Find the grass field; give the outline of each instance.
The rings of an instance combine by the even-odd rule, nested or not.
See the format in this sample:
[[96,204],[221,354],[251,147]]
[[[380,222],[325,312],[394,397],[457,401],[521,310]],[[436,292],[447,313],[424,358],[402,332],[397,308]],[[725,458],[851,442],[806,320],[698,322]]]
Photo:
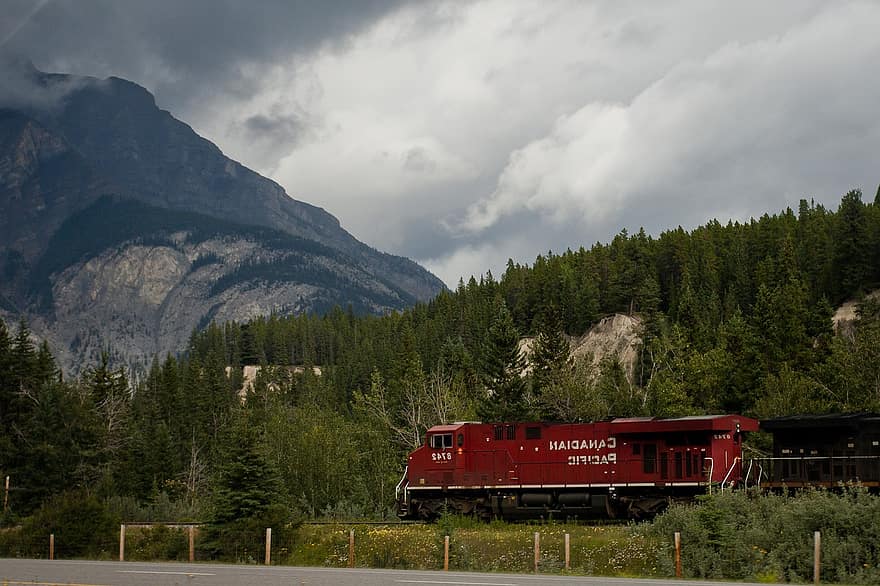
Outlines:
[[385,525],[371,526],[325,525],[304,525],[295,532],[295,540],[282,563],[298,565],[327,566],[347,566],[349,562],[349,530],[355,530],[355,566],[413,569],[442,569],[444,558],[444,536],[450,535],[449,565],[451,570],[469,570],[511,572],[534,572],[535,548],[534,534],[539,533],[540,555],[537,570],[548,573],[562,573],[565,569],[564,536],[570,534],[570,573],[615,576],[659,576],[657,559],[665,553],[665,546],[647,538],[636,526],[593,526],[554,524],[532,525],[486,524],[451,518],[434,525]]

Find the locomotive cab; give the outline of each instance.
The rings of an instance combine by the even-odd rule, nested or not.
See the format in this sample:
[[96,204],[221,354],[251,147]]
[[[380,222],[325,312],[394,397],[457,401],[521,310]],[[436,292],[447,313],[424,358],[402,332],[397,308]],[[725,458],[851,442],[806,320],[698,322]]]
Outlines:
[[467,443],[467,431],[465,422],[455,424],[434,426],[427,431],[424,443],[409,455],[406,470],[396,490],[399,516],[405,518],[412,517],[431,518],[440,513],[436,498],[428,505],[422,497],[413,499],[411,491],[431,487],[432,491],[445,496],[449,490],[461,479],[461,471],[464,465],[464,450]]

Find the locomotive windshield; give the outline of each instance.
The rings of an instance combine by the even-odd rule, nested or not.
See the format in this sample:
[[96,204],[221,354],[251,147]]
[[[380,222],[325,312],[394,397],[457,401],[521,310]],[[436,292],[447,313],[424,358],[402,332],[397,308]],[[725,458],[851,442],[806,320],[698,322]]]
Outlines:
[[436,449],[452,448],[453,444],[452,434],[448,433],[446,434],[435,434],[430,437],[430,444],[431,448]]

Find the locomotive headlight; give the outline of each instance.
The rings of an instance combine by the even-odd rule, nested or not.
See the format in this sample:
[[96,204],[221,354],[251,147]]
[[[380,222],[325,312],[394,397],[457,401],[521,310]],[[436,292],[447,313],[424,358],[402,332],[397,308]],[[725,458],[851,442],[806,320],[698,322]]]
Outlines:
[[457,451],[458,454],[461,455],[463,454],[463,450],[462,448],[458,448]]

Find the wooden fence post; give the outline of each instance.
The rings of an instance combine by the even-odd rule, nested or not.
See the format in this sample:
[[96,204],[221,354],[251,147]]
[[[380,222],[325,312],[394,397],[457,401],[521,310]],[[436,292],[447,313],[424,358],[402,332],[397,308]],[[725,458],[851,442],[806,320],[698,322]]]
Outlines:
[[565,532],[564,539],[564,546],[565,550],[564,554],[565,564],[565,570],[570,570],[570,534]]
[[534,532],[534,570],[537,574],[539,570],[540,552],[540,536],[539,532]]
[[450,537],[447,535],[444,540],[444,571],[449,571],[449,551]]
[[817,530],[814,534],[814,584],[820,584],[820,571],[821,549],[821,532]]
[[119,552],[119,560],[120,562],[124,561],[125,541],[125,524],[121,524],[120,527]]
[[194,562],[194,553],[195,555],[194,546],[194,533],[195,527],[191,524],[188,529],[189,554],[189,562]]
[[50,534],[49,539],[49,560],[54,560],[54,534]]
[[681,536],[680,532],[674,532],[675,556],[675,573],[677,578],[682,578],[681,548]]
[[266,549],[265,554],[265,565],[271,565],[271,532],[272,532],[271,528],[266,528],[266,532],[265,545]]
[[349,567],[355,567],[355,541],[354,530],[352,529],[349,533]]

